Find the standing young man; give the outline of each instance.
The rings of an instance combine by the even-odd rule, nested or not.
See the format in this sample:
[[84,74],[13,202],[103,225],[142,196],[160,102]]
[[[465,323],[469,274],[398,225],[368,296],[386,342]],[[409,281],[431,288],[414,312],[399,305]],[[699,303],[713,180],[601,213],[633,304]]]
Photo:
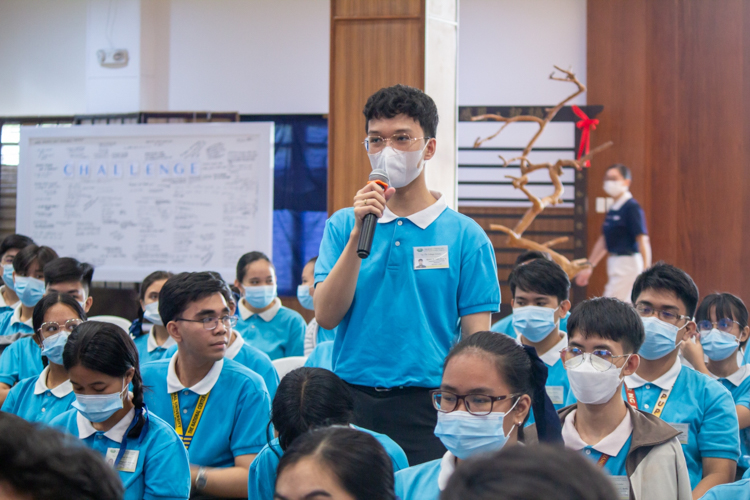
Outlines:
[[[427,391],[439,386],[443,360],[458,337],[489,329],[491,313],[499,310],[500,294],[493,248],[485,232],[472,220],[448,208],[442,194],[427,190],[423,164],[436,154],[437,107],[431,98],[418,89],[398,85],[380,90],[368,99],[364,111],[367,136],[364,142],[372,167],[387,171],[391,186],[385,190],[375,183],[368,183],[354,198],[353,208],[342,209],[328,219],[315,268],[315,317],[322,328],[338,328],[333,351],[333,371],[355,388],[355,424],[389,435],[404,449],[412,465],[441,457],[446,452],[433,432],[437,417]],[[379,217],[369,258],[360,260],[356,251],[363,220],[368,213]]]

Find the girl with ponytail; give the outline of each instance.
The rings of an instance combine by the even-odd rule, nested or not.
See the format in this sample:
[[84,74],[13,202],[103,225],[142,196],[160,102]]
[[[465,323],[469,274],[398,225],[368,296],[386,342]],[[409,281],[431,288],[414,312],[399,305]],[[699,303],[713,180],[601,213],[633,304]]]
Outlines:
[[[157,416],[149,413],[143,399],[144,389],[140,373],[138,351],[131,337],[121,328],[113,324],[90,321],[76,326],[68,338],[63,353],[63,364],[69,375],[75,397],[73,409],[58,416],[50,423],[78,437],[87,445],[103,454],[106,460],[118,471],[126,490],[124,499],[163,498],[188,499],[190,492],[190,472],[186,449],[172,427]],[[132,385],[132,394],[128,389]]]
[[562,443],[560,422],[545,389],[547,374],[546,366],[538,357],[533,348],[522,346],[508,336],[487,331],[476,333],[459,342],[449,353],[444,363],[444,370],[440,388],[431,392],[434,407],[439,412],[435,434],[448,450],[443,458],[412,467],[396,473],[396,494],[401,500],[424,499],[438,499],[453,471],[467,458],[517,444],[524,439],[523,428],[532,411],[537,422],[538,440],[549,443]]

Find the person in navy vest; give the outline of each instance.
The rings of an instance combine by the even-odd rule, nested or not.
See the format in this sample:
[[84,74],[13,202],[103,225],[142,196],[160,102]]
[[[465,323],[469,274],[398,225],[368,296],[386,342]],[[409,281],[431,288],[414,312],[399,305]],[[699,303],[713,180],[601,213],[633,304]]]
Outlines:
[[633,284],[640,273],[651,266],[651,247],[646,225],[644,211],[629,191],[632,179],[631,169],[621,164],[613,164],[606,170],[603,189],[614,200],[614,204],[608,210],[600,238],[596,241],[589,258],[591,267],[579,273],[574,280],[578,286],[586,286],[594,269],[603,258],[608,255],[607,262],[608,281],[603,296],[616,298],[629,303]]

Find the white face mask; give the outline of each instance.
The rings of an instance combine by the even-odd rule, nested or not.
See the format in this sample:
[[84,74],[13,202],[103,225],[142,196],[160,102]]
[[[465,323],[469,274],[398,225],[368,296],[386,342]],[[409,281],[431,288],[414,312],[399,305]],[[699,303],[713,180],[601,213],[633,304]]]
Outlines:
[[581,364],[573,368],[567,368],[567,374],[571,389],[578,402],[585,404],[605,404],[613,398],[623,379],[621,375],[622,369],[613,365],[605,371],[600,371],[595,368],[592,363],[608,363],[589,353],[584,353]]
[[417,178],[421,173],[424,166],[422,159],[422,155],[427,145],[425,143],[425,147],[418,151],[412,151],[402,152],[398,151],[387,145],[382,151],[368,156],[373,170],[378,169],[385,170],[389,178],[389,186],[396,188],[401,188],[407,186]]
[[615,198],[619,196],[629,189],[628,188],[623,181],[613,180],[608,180],[604,182],[603,189],[609,196]]

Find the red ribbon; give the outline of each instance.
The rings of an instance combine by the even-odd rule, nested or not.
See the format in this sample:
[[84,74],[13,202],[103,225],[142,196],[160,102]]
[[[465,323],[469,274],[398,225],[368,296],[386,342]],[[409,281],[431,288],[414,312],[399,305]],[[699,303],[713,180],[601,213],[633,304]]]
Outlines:
[[[578,155],[579,160],[583,156],[589,153],[590,147],[590,131],[595,130],[597,125],[599,124],[599,120],[589,118],[578,106],[574,105],[571,108],[575,115],[579,117],[581,120],[575,123],[577,128],[581,129],[581,138]],[[590,167],[590,162],[588,159],[583,166]]]

